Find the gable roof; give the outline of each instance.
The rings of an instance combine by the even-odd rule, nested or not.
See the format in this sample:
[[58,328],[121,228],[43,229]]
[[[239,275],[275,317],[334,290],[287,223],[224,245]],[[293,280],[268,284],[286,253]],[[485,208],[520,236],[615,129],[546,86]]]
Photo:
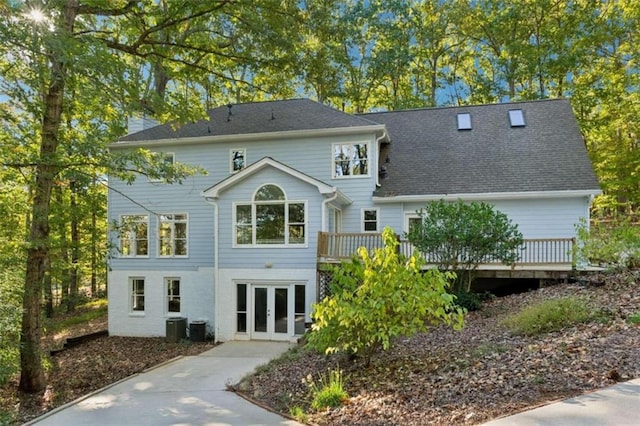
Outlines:
[[342,128],[354,128],[374,126],[380,127],[378,123],[372,122],[365,117],[361,117],[349,114],[307,99],[285,100],[238,104],[231,104],[231,108],[223,106],[212,109],[207,112],[208,118],[174,128],[175,123],[169,123],[124,136],[118,142],[146,141],[181,138],[195,138],[282,132],[303,131]]
[[338,189],[306,174],[288,166],[270,157],[264,157],[233,175],[226,178],[214,185],[202,191],[201,195],[206,198],[215,199],[219,198],[220,193],[251,176],[268,167],[274,168],[293,177],[316,187],[322,195],[335,195],[338,202],[344,205],[352,204],[352,200]]
[[[428,195],[510,193],[560,191],[581,191],[592,194],[599,194],[599,185],[587,153],[581,133],[568,100],[563,99],[460,107],[435,108],[364,114],[360,116],[385,125],[392,141],[379,161],[386,170],[386,178],[380,180],[381,185],[374,195],[378,197],[395,197]],[[511,127],[509,120],[509,110],[522,109],[525,122],[525,126]],[[471,130],[458,130],[457,113],[469,113],[471,117]],[[390,162],[384,163],[387,155]]]

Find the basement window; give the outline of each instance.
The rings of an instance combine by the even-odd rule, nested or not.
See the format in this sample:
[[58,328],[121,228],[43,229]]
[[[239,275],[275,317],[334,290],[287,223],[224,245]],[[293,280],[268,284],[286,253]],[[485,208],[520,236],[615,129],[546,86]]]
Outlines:
[[472,129],[471,122],[471,117],[470,113],[458,113],[457,116],[457,126],[458,130],[470,130]]
[[512,110],[509,110],[509,118],[511,127],[525,127],[525,122],[523,112],[521,109],[516,109]]

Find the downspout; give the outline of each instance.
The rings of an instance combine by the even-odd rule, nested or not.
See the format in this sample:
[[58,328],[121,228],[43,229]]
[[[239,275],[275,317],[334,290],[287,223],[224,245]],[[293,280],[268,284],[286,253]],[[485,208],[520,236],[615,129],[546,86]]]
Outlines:
[[380,136],[376,140],[377,153],[376,158],[377,158],[376,171],[376,187],[380,187],[381,186],[380,181],[380,175],[379,171],[380,163],[381,141],[386,138],[388,139],[388,134],[385,128]]
[[219,247],[218,238],[219,232],[218,230],[219,226],[218,205],[214,198],[205,198],[207,202],[214,207],[214,332],[215,340],[218,341],[220,334],[220,320],[219,297],[219,264],[218,266],[219,258]]
[[327,212],[327,207],[330,202],[335,201],[338,197],[339,193],[336,187],[333,187],[333,195],[322,202],[321,223],[321,231],[326,233],[327,229],[327,224],[326,220]]

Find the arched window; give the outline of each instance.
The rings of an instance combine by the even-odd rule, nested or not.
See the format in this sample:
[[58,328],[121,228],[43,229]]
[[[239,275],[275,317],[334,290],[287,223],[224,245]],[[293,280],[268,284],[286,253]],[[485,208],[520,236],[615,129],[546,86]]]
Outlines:
[[288,201],[284,192],[279,186],[272,184],[265,184],[256,191],[250,204],[237,204],[235,208],[235,245],[304,245],[306,240],[306,222],[305,203],[297,201]]

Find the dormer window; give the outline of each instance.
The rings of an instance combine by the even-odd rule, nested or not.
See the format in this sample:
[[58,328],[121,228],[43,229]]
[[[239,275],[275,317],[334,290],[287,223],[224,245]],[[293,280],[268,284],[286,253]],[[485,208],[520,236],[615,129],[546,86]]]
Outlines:
[[509,110],[509,118],[511,127],[525,127],[525,122],[523,112],[521,109],[516,109],[512,110]]
[[458,113],[457,116],[457,124],[458,130],[470,130],[472,129],[471,120],[471,114],[469,113]]

